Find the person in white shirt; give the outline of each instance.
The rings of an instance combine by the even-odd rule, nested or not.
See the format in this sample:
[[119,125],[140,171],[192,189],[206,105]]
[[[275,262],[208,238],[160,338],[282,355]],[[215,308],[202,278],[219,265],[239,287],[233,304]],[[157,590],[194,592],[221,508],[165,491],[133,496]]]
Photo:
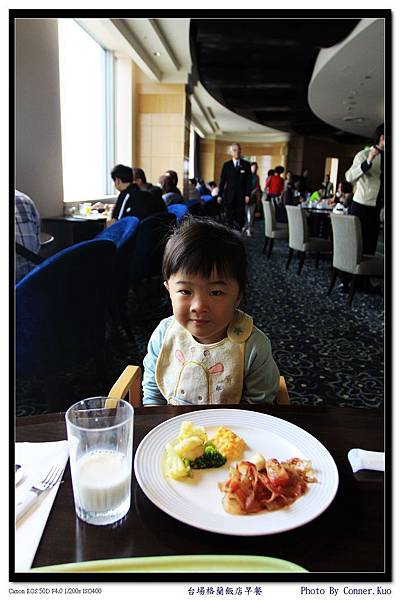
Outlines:
[[363,254],[375,254],[379,232],[380,212],[384,202],[384,152],[385,144],[384,125],[382,124],[376,129],[373,146],[364,149],[357,153],[349,170],[345,173],[345,177],[348,182],[357,186],[349,210],[349,214],[358,216],[361,223],[363,242]]

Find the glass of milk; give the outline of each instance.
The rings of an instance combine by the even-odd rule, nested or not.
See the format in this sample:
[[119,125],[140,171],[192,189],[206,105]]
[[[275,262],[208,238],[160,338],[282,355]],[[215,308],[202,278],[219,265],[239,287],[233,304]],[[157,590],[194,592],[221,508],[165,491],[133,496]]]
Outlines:
[[66,420],[72,482],[76,513],[79,518],[88,523],[95,525],[106,525],[114,523],[124,517],[130,508],[131,492],[133,425],[134,410],[132,406],[123,400],[103,397],[95,397],[83,400],[70,407],[66,414]]

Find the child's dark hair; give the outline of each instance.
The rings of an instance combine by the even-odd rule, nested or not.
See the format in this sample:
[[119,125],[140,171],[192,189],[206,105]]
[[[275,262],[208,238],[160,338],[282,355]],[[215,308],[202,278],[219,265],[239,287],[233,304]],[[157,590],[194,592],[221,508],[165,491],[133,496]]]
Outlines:
[[235,279],[238,283],[240,291],[244,296],[247,280],[247,262],[245,249],[242,238],[239,233],[209,219],[188,216],[184,218],[171,235],[166,245],[163,260],[163,276],[166,281],[180,270],[188,274],[195,274],[208,279],[214,270],[221,276]]

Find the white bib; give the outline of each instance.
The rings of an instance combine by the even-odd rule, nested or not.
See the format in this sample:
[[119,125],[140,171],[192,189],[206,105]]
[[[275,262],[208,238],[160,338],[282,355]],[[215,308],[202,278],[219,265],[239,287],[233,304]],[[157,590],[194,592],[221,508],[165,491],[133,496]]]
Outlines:
[[169,404],[233,404],[241,401],[243,387],[245,342],[252,333],[253,325],[253,318],[239,310],[235,310],[234,318],[228,328],[226,338],[214,344],[199,344],[190,333],[173,318],[165,334],[159,356],[157,360],[155,376],[157,385]]

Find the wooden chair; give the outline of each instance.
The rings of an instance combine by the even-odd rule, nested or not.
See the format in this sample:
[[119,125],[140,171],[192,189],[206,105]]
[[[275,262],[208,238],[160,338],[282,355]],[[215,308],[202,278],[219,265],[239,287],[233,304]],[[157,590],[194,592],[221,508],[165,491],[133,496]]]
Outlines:
[[[129,401],[132,406],[137,407],[141,406],[141,383],[142,377],[140,367],[131,365],[128,365],[113,386],[108,394],[109,398],[123,399],[129,392]],[[280,405],[289,405],[290,401],[286,384],[285,379],[282,375],[280,378],[279,389],[278,393],[275,399],[275,404]]]

